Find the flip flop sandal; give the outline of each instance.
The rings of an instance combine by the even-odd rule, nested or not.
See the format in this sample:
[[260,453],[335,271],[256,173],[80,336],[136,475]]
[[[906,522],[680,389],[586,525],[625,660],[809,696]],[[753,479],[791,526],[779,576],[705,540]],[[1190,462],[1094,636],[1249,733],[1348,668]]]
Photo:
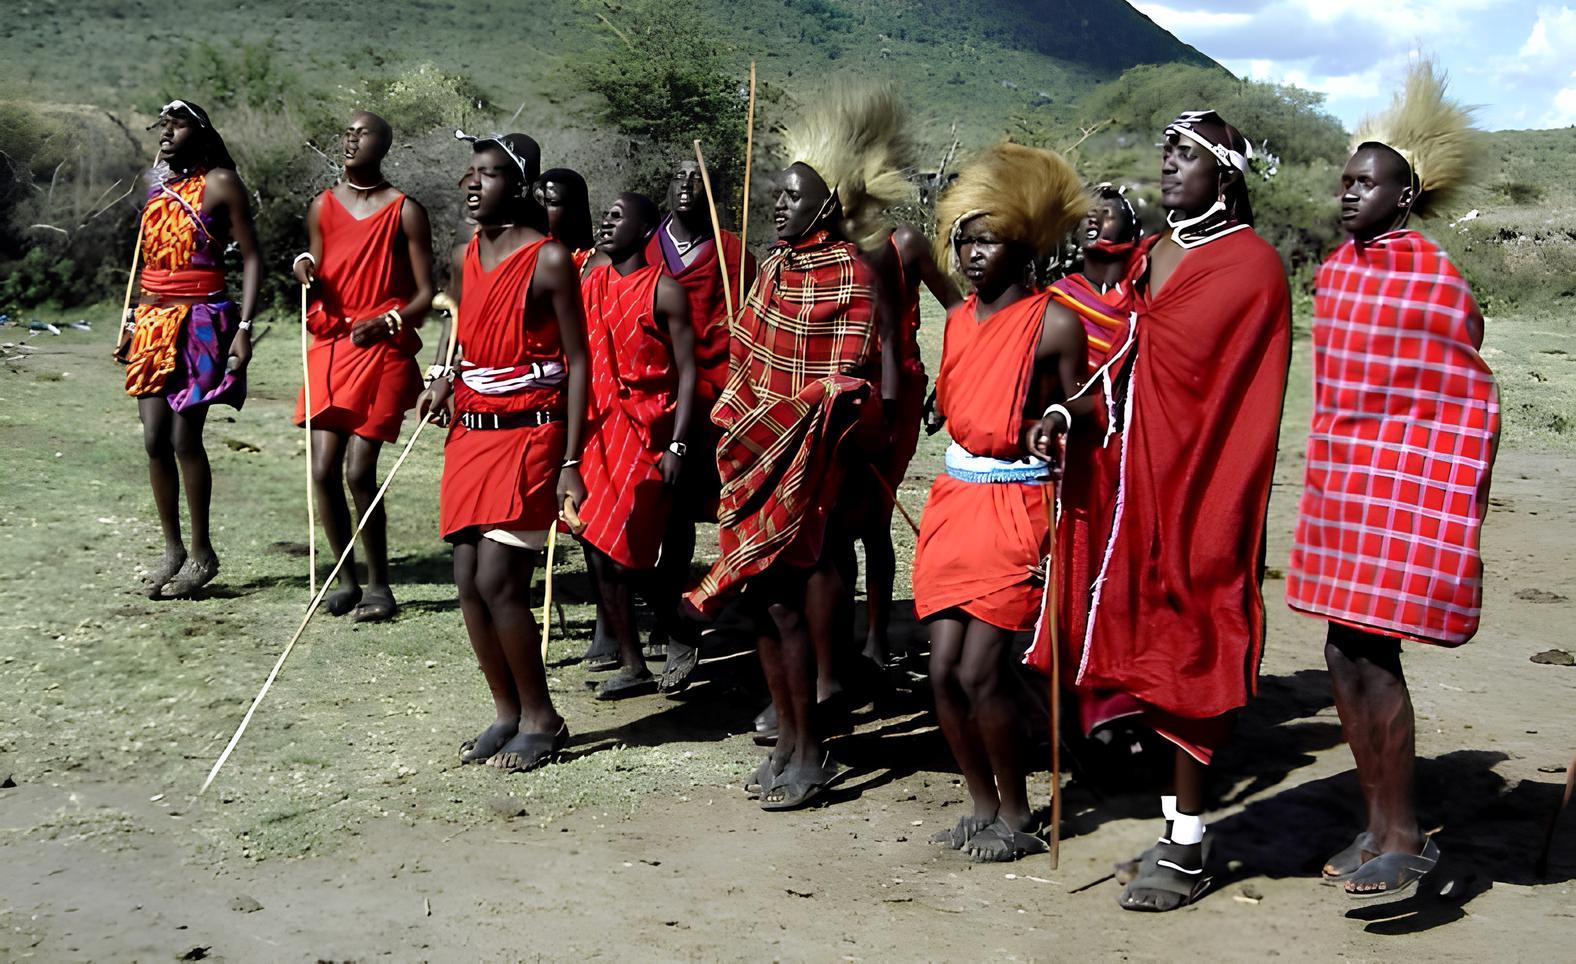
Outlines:
[[[762,810],[770,812],[782,812],[805,808],[819,799],[839,773],[839,768],[833,764],[828,753],[819,768],[809,777],[791,777],[789,769],[780,774],[774,785],[763,792],[760,804]],[[780,791],[782,795],[774,800],[767,797]]]
[[[1200,848],[1200,866],[1196,869],[1185,866],[1191,848],[1173,843],[1157,843],[1154,849],[1155,855],[1154,861],[1145,865],[1140,875],[1127,884],[1117,899],[1122,909],[1140,912],[1168,912],[1194,903],[1208,891],[1213,877],[1206,872],[1208,841],[1206,837],[1205,846]],[[1136,900],[1142,892],[1157,893],[1170,896],[1157,904]]]
[[977,818],[970,814],[959,818],[953,828],[935,833],[930,839],[931,843],[946,846],[953,850],[961,851],[972,837],[989,825],[989,821]]
[[999,818],[971,836],[963,849],[968,850],[971,860],[978,863],[995,862],[1010,862],[1029,856],[1048,852],[1049,845],[1035,833],[1016,831]]
[[362,594],[362,600],[354,609],[351,615],[351,620],[356,623],[369,622],[381,622],[391,620],[398,612],[398,606],[391,592],[386,590],[380,592],[367,592]]
[[1329,858],[1323,867],[1336,869],[1338,873],[1332,874],[1321,868],[1321,882],[1327,885],[1334,886],[1350,879],[1365,863],[1362,856],[1364,852],[1376,855],[1380,853],[1378,842],[1371,833],[1365,831],[1356,835],[1350,845]]
[[760,795],[774,787],[781,773],[772,769],[772,758],[769,754],[761,763],[747,781],[744,788],[747,795],[752,797]]
[[658,680],[648,671],[634,672],[622,671],[608,678],[595,688],[595,698],[600,701],[610,701],[634,697],[656,692]]
[[622,664],[618,654],[599,654],[586,657],[583,662],[584,668],[589,672],[606,672],[619,668]]
[[[1424,877],[1434,869],[1440,857],[1440,850],[1431,838],[1426,838],[1421,854],[1398,852],[1382,853],[1368,861],[1344,883],[1347,896],[1358,901],[1393,900],[1410,894]],[[1383,888],[1360,891],[1351,888],[1361,884],[1382,884]]]
[[688,687],[700,661],[699,648],[671,639],[665,649],[666,662],[657,689],[665,695],[673,695],[681,692]]
[[[522,759],[512,766],[499,768],[510,774],[524,773],[538,768],[552,761],[567,744],[569,735],[567,724],[563,724],[555,734],[542,733],[518,734],[515,739],[523,739]],[[496,758],[498,754],[488,760]]]

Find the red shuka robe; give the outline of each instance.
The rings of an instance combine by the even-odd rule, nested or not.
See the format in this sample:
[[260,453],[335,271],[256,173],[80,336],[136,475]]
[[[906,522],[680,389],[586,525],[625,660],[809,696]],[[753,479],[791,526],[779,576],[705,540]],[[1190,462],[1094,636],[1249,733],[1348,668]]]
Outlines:
[[1402,230],[1360,245],[1349,241],[1336,250],[1318,271],[1313,327],[1314,403],[1299,516],[1287,576],[1287,600],[1296,610],[1383,634],[1452,646],[1466,643],[1477,632],[1482,604],[1482,562],[1478,547],[1500,423],[1496,379],[1479,353],[1483,319],[1465,281],[1439,247],[1416,232]]
[[[565,447],[564,386],[524,388],[504,394],[484,394],[469,387],[463,376],[465,369],[494,369],[506,376],[528,370],[533,363],[565,362],[557,318],[525,311],[539,251],[546,240],[525,244],[487,271],[480,266],[477,237],[472,238],[464,255],[462,291],[457,333],[464,358],[461,375],[455,379],[454,398],[456,416],[445,445],[440,495],[440,533],[447,539],[469,528],[544,531],[557,522],[556,485]],[[544,425],[498,429],[469,429],[460,424],[458,413],[469,412],[506,414],[533,411],[558,413],[558,420]]]
[[[581,469],[588,495],[578,511],[586,526],[580,537],[624,567],[647,570],[657,564],[672,498],[660,474],[660,461],[672,436],[678,378],[671,339],[655,318],[655,297],[663,273],[659,265],[649,265],[621,277],[611,264],[594,267],[583,283],[590,354],[591,411]],[[696,450],[695,457],[708,458],[709,452]]]
[[869,398],[870,382],[862,375],[874,341],[874,276],[851,243],[828,241],[824,231],[800,242],[775,248],[752,289],[732,335],[729,383],[712,411],[712,420],[723,432],[716,451],[722,486],[719,523],[720,558],[686,599],[703,614],[712,617],[747,580],[777,564],[812,567],[820,558],[827,520],[843,478],[837,450],[865,410],[880,414],[878,405],[857,406]]
[[[935,479],[922,516],[912,576],[916,617],[924,619],[953,608],[1000,628],[1017,631],[1032,628],[1043,596],[1030,577],[1048,547],[1050,486],[1043,483],[964,482],[944,472]],[[1008,305],[982,321],[976,318],[977,298],[971,294],[947,319],[937,386],[937,398],[953,441],[972,454],[1011,461],[1027,456],[1021,443],[1025,404],[1050,292],[1042,292]]]
[[1282,264],[1273,248],[1249,230],[1238,230],[1187,252],[1158,294],[1136,285],[1148,271],[1148,255],[1160,238],[1147,241],[1129,273],[1137,319],[1122,362],[1131,366],[1120,424],[1119,474],[1111,525],[1093,595],[1077,684],[1084,688],[1120,691],[1143,703],[1154,727],[1206,762],[1221,734],[1214,722],[1244,704],[1256,687],[1263,637],[1262,579],[1265,521],[1291,349],[1289,294]]
[[[318,215],[323,251],[313,290],[318,296],[308,304],[307,328],[314,337],[307,356],[313,427],[352,434],[383,443],[397,440],[404,413],[413,407],[423,385],[415,357],[423,344],[413,327],[404,327],[395,339],[381,339],[364,348],[353,345],[349,336],[355,322],[382,315],[407,303],[415,292],[415,282],[400,232],[404,197],[403,193],[363,220],[352,216],[330,190],[324,192]],[[294,424],[305,424],[305,388],[298,394]]]
[[[917,339],[920,326],[920,279],[908,279],[903,273],[901,252],[896,251],[896,241],[889,237],[889,243],[893,245],[901,288],[905,298],[900,320],[902,343],[899,350],[899,384],[896,396],[896,411],[893,417],[894,432],[891,447],[879,460],[878,467],[887,483],[894,491],[903,480],[917,449],[926,394],[929,380],[923,362]],[[881,350],[878,338],[877,353]]]

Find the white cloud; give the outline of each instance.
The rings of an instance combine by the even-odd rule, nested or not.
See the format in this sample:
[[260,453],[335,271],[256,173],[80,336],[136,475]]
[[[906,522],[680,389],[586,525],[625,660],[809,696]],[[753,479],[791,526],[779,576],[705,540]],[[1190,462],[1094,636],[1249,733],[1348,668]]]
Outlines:
[[1540,7],[1538,17],[1520,51],[1522,59],[1542,62],[1568,61],[1576,55],[1576,11],[1566,5],[1557,9],[1550,7]]

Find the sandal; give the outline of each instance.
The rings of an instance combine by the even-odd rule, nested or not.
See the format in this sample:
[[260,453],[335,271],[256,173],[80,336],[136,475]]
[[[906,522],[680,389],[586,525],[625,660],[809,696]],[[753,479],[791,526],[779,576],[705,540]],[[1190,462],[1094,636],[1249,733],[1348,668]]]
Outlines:
[[1037,833],[1015,830],[1002,819],[997,819],[970,837],[965,848],[974,862],[1010,862],[1029,856],[1048,852],[1049,846]]
[[[1344,882],[1352,877],[1366,861],[1363,857],[1364,853],[1375,855],[1380,854],[1378,842],[1371,833],[1365,831],[1356,835],[1351,844],[1328,859],[1321,869],[1321,882],[1333,886]],[[1329,872],[1330,867],[1338,871],[1333,874]]]
[[840,772],[840,768],[830,760],[830,755],[826,753],[820,766],[809,770],[799,769],[785,769],[778,777],[774,784],[762,793],[760,806],[764,811],[779,812],[801,809],[808,806],[820,797]]
[[611,701],[644,695],[657,691],[657,678],[644,668],[637,671],[625,669],[594,686],[595,698],[600,701]]
[[364,591],[360,604],[356,605],[351,615],[351,620],[356,623],[369,622],[380,622],[392,619],[398,613],[398,606],[390,589],[385,586]]
[[[1208,845],[1184,845],[1156,842],[1153,862],[1143,864],[1139,875],[1127,884],[1118,898],[1119,905],[1126,910],[1145,912],[1168,912],[1195,903],[1208,891],[1213,878],[1206,872]],[[1188,866],[1197,860],[1197,867]]]
[[666,661],[657,688],[662,694],[671,695],[678,694],[688,687],[700,661],[698,646],[691,645],[672,639],[665,646]]
[[773,768],[774,759],[769,753],[745,784],[746,794],[752,797],[758,796],[773,788],[781,775],[780,771]]
[[779,735],[779,728],[777,712],[774,704],[769,703],[753,720],[753,740],[757,746],[772,747],[777,743]]
[[567,724],[563,724],[556,733],[519,733],[486,762],[511,774],[524,773],[542,766],[552,761],[567,744],[569,735]]
[[[1436,867],[1441,853],[1431,838],[1426,838],[1421,853],[1413,855],[1402,852],[1382,853],[1364,863],[1344,884],[1347,896],[1355,900],[1397,899],[1412,892],[1423,878]],[[1354,885],[1378,884],[1383,886],[1367,890],[1354,890]]]
[[931,836],[930,842],[934,844],[945,845],[951,849],[961,851],[973,836],[989,826],[990,822],[976,817],[970,813],[960,818],[951,830],[943,830]]

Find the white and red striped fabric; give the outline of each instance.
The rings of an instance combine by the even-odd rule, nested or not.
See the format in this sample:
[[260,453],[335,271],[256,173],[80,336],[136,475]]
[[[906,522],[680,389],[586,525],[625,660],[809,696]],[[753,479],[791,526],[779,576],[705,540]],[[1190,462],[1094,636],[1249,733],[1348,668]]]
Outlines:
[[1466,283],[1441,249],[1416,232],[1402,230],[1360,245],[1348,240],[1325,261],[1317,276],[1314,311],[1314,404],[1303,493],[1287,579],[1287,603],[1295,610],[1389,635],[1452,646],[1468,642],[1479,626],[1483,576],[1478,544],[1500,424],[1496,379],[1480,355],[1483,319]]

